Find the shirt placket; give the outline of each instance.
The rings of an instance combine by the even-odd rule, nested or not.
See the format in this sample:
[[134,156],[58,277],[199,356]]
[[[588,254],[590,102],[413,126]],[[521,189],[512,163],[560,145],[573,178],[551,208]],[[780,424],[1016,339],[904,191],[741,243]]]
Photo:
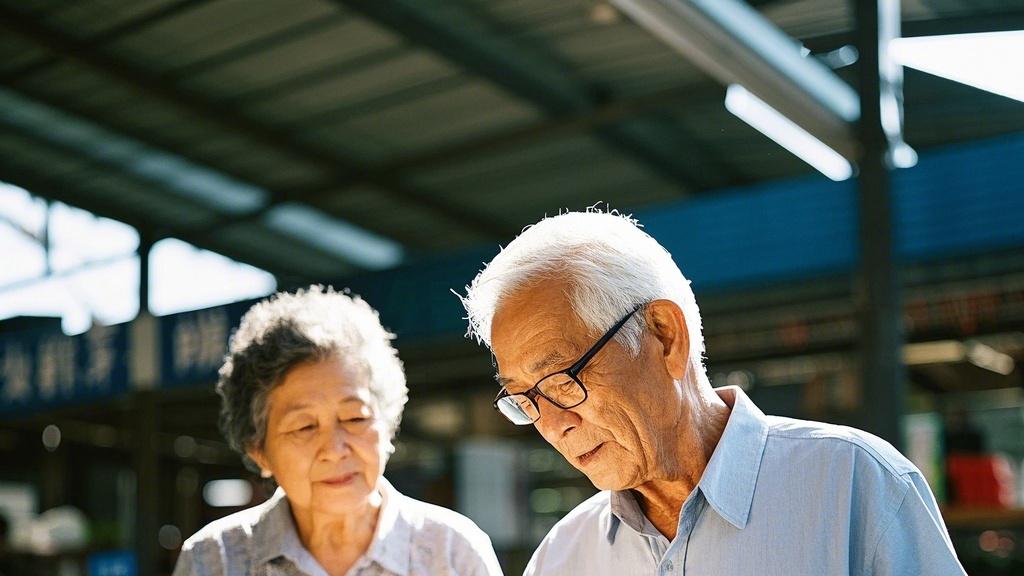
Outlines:
[[645,534],[653,559],[657,563],[663,559],[669,547],[669,543],[667,539],[660,534],[655,535]]
[[676,536],[661,559],[658,572],[659,576],[684,576],[686,572],[686,554],[691,536],[698,519],[706,504],[706,499],[698,492],[685,503],[681,512]]

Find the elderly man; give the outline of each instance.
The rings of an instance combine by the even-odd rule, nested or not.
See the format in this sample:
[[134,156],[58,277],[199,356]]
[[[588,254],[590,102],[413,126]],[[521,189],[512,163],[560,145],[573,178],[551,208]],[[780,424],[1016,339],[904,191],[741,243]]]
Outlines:
[[699,311],[689,284],[666,250],[627,217],[592,210],[545,219],[522,233],[473,280],[464,299],[472,334],[493,349],[501,388],[494,406],[515,425],[532,425],[601,491],[568,514],[546,535],[527,567],[526,574],[561,575],[688,574],[703,575],[964,575],[933,497],[919,470],[882,439],[850,428],[764,415],[739,388],[712,388],[702,363],[703,343]]

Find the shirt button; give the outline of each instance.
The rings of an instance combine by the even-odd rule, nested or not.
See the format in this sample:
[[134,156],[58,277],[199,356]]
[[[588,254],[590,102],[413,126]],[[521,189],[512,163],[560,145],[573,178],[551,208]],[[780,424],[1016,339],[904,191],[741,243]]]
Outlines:
[[672,572],[674,568],[673,562],[669,561],[665,563],[665,571],[668,572]]

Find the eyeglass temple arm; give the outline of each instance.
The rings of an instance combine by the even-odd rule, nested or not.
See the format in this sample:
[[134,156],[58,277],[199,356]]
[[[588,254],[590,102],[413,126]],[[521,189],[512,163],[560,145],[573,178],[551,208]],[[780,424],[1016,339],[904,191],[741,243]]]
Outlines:
[[594,357],[618,332],[634,315],[644,307],[644,304],[640,304],[618,322],[595,343],[588,352],[569,368],[565,371],[574,375]]

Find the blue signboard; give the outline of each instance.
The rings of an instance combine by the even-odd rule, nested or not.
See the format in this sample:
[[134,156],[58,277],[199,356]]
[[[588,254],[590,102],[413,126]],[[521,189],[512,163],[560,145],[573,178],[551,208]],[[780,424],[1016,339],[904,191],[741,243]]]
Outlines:
[[88,332],[77,336],[67,336],[59,332],[45,331],[28,332],[0,337],[0,413],[25,412],[87,402],[115,395],[128,390],[128,327],[123,324],[112,326],[96,326]]
[[159,387],[172,388],[190,385],[209,384],[217,380],[217,373],[223,362],[227,349],[228,340],[232,331],[239,323],[242,316],[256,301],[250,300],[201,310],[159,317],[160,360]]

